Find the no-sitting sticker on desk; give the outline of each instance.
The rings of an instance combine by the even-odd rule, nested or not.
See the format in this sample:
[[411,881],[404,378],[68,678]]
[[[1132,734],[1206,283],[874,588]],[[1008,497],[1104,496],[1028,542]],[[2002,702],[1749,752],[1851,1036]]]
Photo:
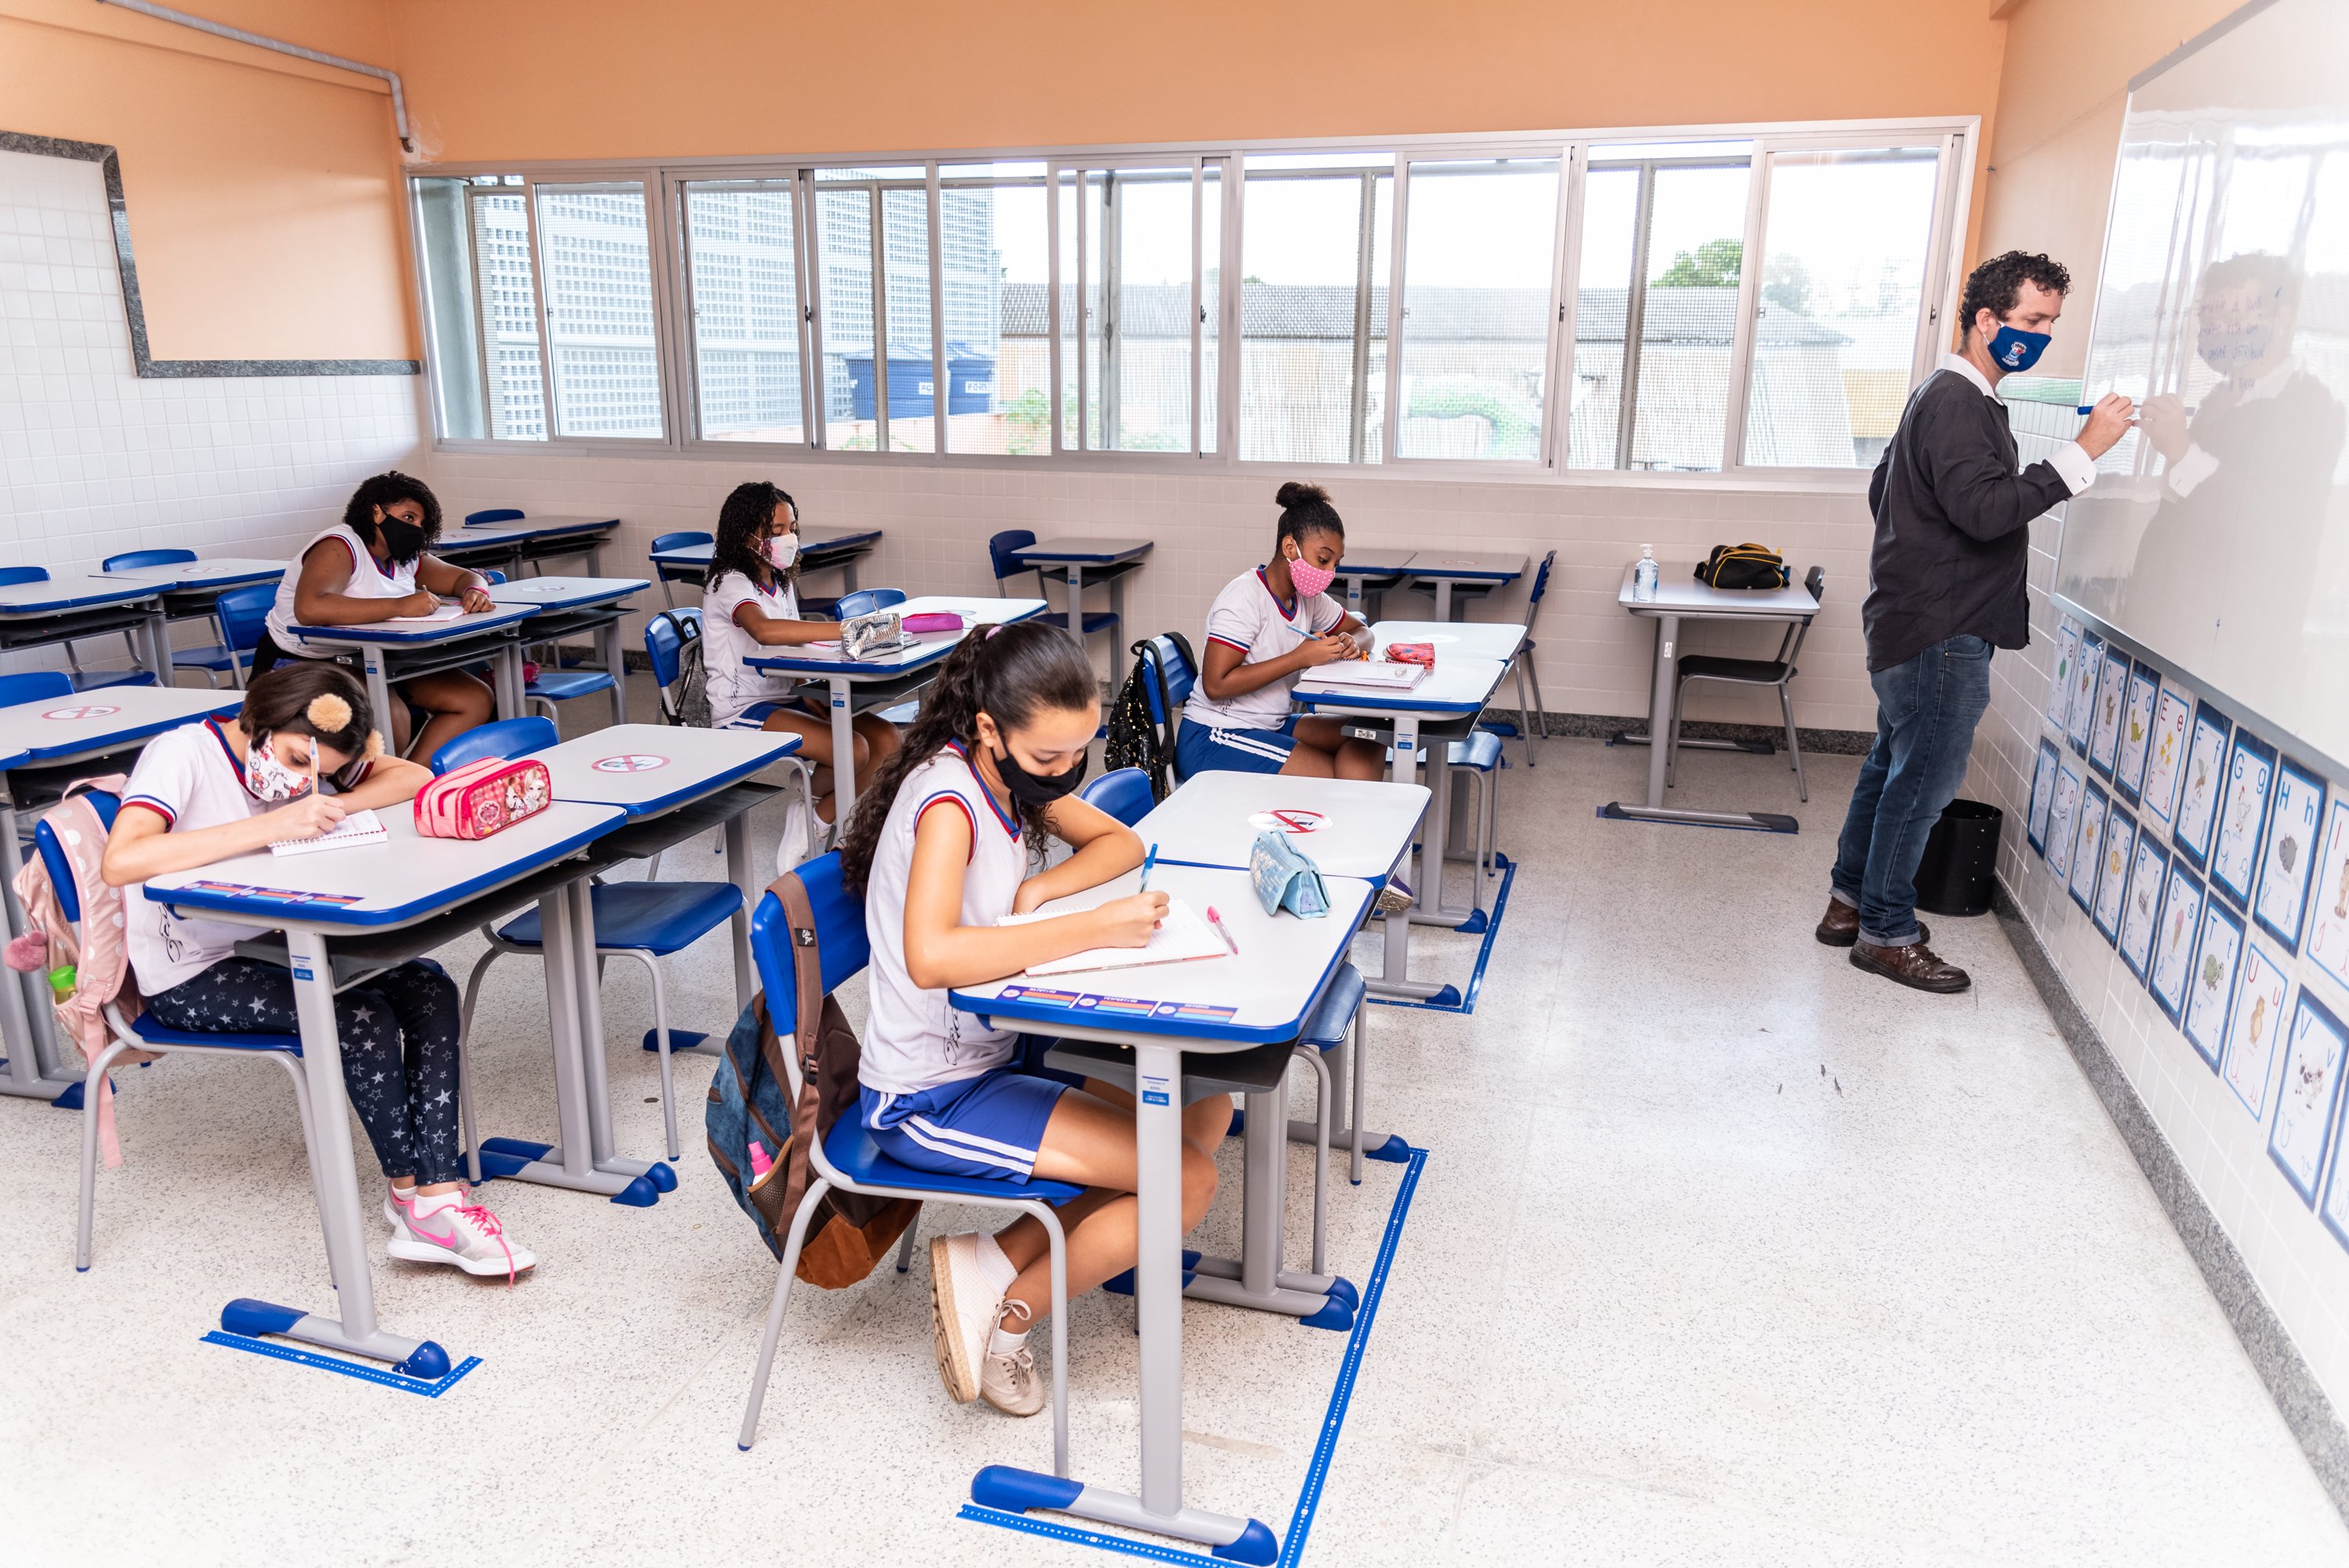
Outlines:
[[1273,831],[1299,835],[1312,833],[1325,827],[1328,821],[1326,814],[1318,810],[1290,808],[1278,808],[1252,813],[1247,820],[1250,826],[1261,831]]
[[605,774],[630,774],[652,771],[667,765],[668,758],[653,754],[620,754],[597,759],[591,766],[594,771]]
[[109,717],[121,711],[119,706],[99,704],[69,706],[45,711],[41,716],[45,719],[62,721],[75,721]]

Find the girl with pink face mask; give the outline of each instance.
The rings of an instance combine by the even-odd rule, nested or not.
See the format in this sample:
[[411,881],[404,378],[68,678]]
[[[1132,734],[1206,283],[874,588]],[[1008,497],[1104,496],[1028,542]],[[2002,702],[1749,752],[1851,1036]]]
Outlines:
[[1219,593],[1209,612],[1200,676],[1185,707],[1177,738],[1176,768],[1184,777],[1216,769],[1371,780],[1383,776],[1383,750],[1373,742],[1346,738],[1336,720],[1291,714],[1289,694],[1299,674],[1313,666],[1368,655],[1370,633],[1328,594],[1344,551],[1343,523],[1321,487],[1291,481],[1281,486],[1276,499],[1282,509],[1271,561],[1236,578]]

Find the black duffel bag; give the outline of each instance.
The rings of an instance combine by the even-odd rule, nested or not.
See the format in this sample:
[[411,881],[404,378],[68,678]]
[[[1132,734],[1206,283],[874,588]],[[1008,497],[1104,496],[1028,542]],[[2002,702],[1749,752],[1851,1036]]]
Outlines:
[[1749,542],[1713,547],[1707,560],[1694,567],[1694,577],[1709,586],[1723,590],[1769,590],[1787,586],[1792,578],[1781,554],[1764,546]]

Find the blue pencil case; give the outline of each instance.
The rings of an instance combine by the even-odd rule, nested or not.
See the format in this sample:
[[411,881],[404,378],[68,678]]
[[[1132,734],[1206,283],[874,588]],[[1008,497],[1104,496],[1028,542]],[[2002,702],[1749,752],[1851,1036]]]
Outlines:
[[1292,844],[1287,835],[1268,830],[1258,833],[1251,847],[1249,871],[1257,898],[1268,915],[1284,909],[1301,919],[1323,918],[1331,907],[1320,872],[1313,861]]

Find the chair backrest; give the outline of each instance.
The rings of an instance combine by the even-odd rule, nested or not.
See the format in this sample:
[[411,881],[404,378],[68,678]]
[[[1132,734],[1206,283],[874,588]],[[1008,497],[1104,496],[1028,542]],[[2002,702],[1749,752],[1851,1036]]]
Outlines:
[[1545,555],[1537,572],[1528,596],[1525,625],[1530,629],[1541,601],[1546,593],[1557,552],[1554,548]]
[[[1142,645],[1141,657],[1145,664],[1154,663],[1163,674],[1168,699],[1178,711],[1194,688],[1197,675],[1171,637],[1163,634],[1149,639]],[[1148,681],[1143,685],[1153,720],[1161,724],[1166,723],[1170,716],[1162,711],[1155,681]]]
[[220,594],[214,604],[225,640],[232,648],[249,652],[256,648],[279,590],[276,583],[255,583],[231,589]]
[[1807,571],[1805,580],[1805,586],[1816,601],[1823,601],[1826,574],[1823,566],[1815,565]]
[[844,594],[836,602],[835,617],[843,622],[853,617],[891,608],[906,601],[907,596],[903,591],[892,588],[874,588]]
[[464,521],[467,525],[471,525],[523,520],[526,514],[522,510],[513,508],[493,508],[474,511],[467,514]]
[[[78,925],[81,919],[79,891],[73,866],[49,821],[45,817],[34,826],[35,843],[66,919]],[[91,789],[79,793],[91,803],[109,833],[113,829],[119,805],[119,797],[110,792]]]
[[1007,530],[994,533],[988,542],[992,573],[999,583],[1015,574],[1030,569],[1017,559],[1013,552],[1034,544],[1037,537],[1031,530]]
[[[1776,661],[1786,666],[1784,679],[1791,679],[1795,673],[1794,663],[1807,634],[1811,623],[1808,619],[1789,624]],[[1814,565],[1806,572],[1804,585],[1814,600],[1823,603],[1826,575],[1823,566]]]
[[683,656],[688,645],[700,637],[700,611],[693,607],[660,612],[648,619],[645,632],[645,643],[647,657],[657,686],[665,691],[676,683],[682,672]]
[[182,548],[158,548],[129,552],[105,558],[101,562],[101,570],[106,572],[192,562],[198,559],[195,551]]
[[44,670],[0,676],[0,707],[71,696],[74,690],[70,677],[65,672]]
[[1086,784],[1081,791],[1081,798],[1126,826],[1132,827],[1154,808],[1155,800],[1148,774],[1139,768],[1123,768],[1108,772]]
[[436,776],[484,758],[512,758],[556,745],[559,737],[554,722],[542,716],[533,715],[486,723],[460,735],[441,746],[430,758],[430,769]]
[[714,537],[710,532],[695,531],[678,531],[655,536],[649,548],[654,552],[690,546],[714,543]]
[[480,568],[479,573],[485,583],[493,585],[504,584],[508,580],[507,574],[502,570],[492,568]]
[[48,581],[51,575],[46,568],[38,566],[0,566],[0,587]]
[[[834,850],[798,866],[794,872],[807,890],[823,963],[823,989],[828,995],[864,969],[871,959],[863,900],[845,892],[839,852]],[[797,1027],[797,994],[788,923],[779,899],[771,892],[762,894],[752,913],[750,943],[767,1000],[769,1015],[778,1037],[788,1040]],[[792,1065],[795,1089],[798,1072],[795,1059]]]

